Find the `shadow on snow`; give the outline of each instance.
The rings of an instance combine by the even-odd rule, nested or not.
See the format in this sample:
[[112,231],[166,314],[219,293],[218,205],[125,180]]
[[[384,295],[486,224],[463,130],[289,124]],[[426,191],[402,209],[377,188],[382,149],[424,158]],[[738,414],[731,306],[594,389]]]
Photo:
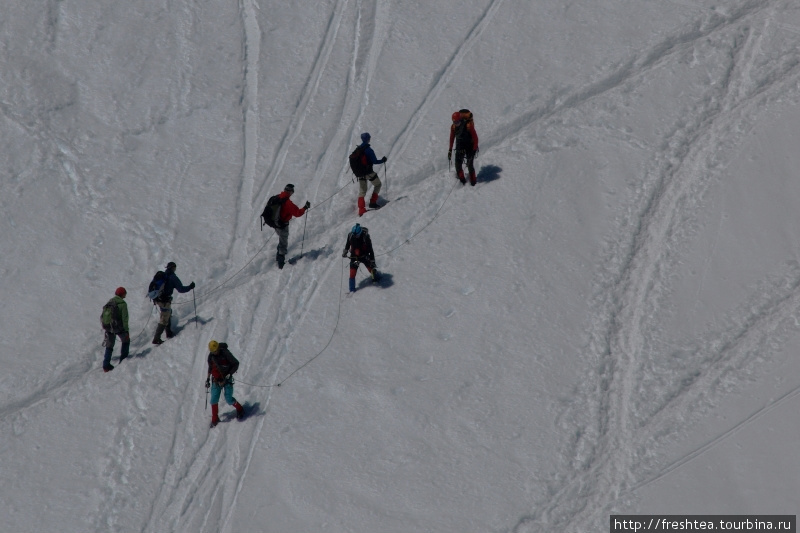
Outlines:
[[478,172],[477,177],[477,183],[495,181],[501,177],[500,174],[502,172],[502,168],[495,165],[486,165],[481,168]]

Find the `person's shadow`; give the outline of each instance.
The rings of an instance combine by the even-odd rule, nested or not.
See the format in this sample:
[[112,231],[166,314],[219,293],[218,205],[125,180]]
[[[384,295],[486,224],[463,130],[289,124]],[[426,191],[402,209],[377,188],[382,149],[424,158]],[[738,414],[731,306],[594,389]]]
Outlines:
[[185,322],[181,325],[176,325],[173,329],[175,336],[179,335],[181,332],[192,324],[194,324],[194,327],[202,326],[214,320],[213,317],[207,319],[197,315],[191,317],[187,317]]
[[301,259],[306,258],[309,260],[315,260],[322,256],[328,257],[332,252],[328,251],[325,247],[317,249],[311,250],[305,252],[301,255],[299,254],[291,258],[287,262],[293,265],[297,263]]
[[500,173],[502,172],[502,168],[498,166],[494,165],[486,165],[481,168],[478,173],[476,178],[479,183],[484,183],[494,181],[500,178]]
[[381,288],[387,288],[393,286],[393,276],[380,270],[380,277],[378,281],[374,282],[372,281],[371,277],[364,278],[359,282],[357,287],[359,290],[366,287],[371,286],[375,286]]

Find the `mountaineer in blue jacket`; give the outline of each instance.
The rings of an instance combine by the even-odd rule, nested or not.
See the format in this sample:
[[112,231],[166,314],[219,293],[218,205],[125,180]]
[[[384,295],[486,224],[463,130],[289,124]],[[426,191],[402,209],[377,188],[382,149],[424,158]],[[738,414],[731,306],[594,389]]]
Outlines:
[[363,215],[367,210],[365,204],[365,198],[368,188],[368,182],[373,184],[373,192],[368,206],[373,209],[379,209],[380,207],[377,203],[382,184],[377,174],[373,169],[373,165],[382,164],[388,160],[385,156],[381,159],[377,159],[375,154],[369,143],[371,138],[370,134],[365,132],[361,134],[362,143],[357,150],[360,150],[361,166],[364,170],[356,174],[359,184],[358,212],[359,216]]
[[185,293],[195,288],[195,283],[191,282],[189,286],[183,286],[181,281],[175,273],[176,265],[174,262],[169,262],[165,270],[166,278],[161,296],[153,302],[159,307],[160,313],[160,317],[152,344],[160,345],[164,342],[161,338],[161,334],[166,330],[166,334],[168,339],[175,335],[171,328],[171,303],[173,290],[177,290],[180,293]]

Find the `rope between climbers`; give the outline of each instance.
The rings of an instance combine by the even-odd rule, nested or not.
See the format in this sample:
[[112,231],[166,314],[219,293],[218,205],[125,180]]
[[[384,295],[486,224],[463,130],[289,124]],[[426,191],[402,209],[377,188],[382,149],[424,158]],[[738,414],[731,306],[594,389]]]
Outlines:
[[343,289],[344,269],[345,260],[343,258],[342,263],[342,270],[340,276],[340,289],[338,301],[337,313],[335,325],[331,334],[325,346],[315,355],[303,364],[295,369],[286,377],[284,379],[273,385],[263,385],[253,384],[238,380],[238,383],[261,388],[266,388],[279,387],[291,378],[298,372],[310,364],[321,355],[324,353],[331,343],[338,328],[341,314],[342,292]]
[[[336,323],[329,339],[325,346],[315,355],[294,370],[285,378],[276,384],[268,385],[262,385],[249,383],[239,380],[238,383],[260,388],[268,388],[279,387],[302,369],[309,365],[321,355],[328,348],[332,341],[338,328],[341,313],[342,293],[344,281],[344,269],[345,261],[343,258],[342,263],[342,269],[340,285],[339,300],[337,311]],[[438,217],[453,191],[458,182],[455,182],[445,198],[442,204],[429,222],[405,241],[389,251],[376,255],[376,257],[386,255],[409,243],[412,239],[430,226]]]

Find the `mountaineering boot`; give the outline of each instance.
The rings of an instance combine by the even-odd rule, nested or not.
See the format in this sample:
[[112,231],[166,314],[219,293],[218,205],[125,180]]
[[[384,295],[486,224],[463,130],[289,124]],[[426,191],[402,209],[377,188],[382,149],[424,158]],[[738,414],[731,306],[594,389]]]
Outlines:
[[381,206],[377,204],[378,200],[378,195],[374,193],[373,193],[370,200],[369,204],[369,208],[374,209],[380,209]]
[[459,171],[458,170],[457,176],[459,180],[462,184],[466,184],[466,180],[464,176],[463,170]]
[[113,365],[109,364],[108,366],[103,367],[104,372],[106,372],[106,373],[114,369],[115,368]]
[[359,197],[358,200],[358,215],[361,216],[367,211],[365,204],[365,200],[364,197]]
[[171,324],[167,324],[165,328],[165,331],[167,339],[170,339],[174,337],[175,335],[171,328]]
[[235,401],[233,405],[237,412],[236,418],[240,420],[244,417],[244,409],[242,405],[237,401]]
[[212,404],[211,407],[212,413],[212,417],[210,425],[211,428],[215,427],[220,421],[218,414],[218,404]]
[[276,260],[278,264],[279,269],[283,269],[285,262],[285,255],[279,254],[277,254]]
[[161,338],[161,334],[165,331],[165,326],[161,324],[160,323],[157,327],[152,344],[159,345],[163,343],[164,342]]
[[356,291],[355,282],[355,278],[349,278],[349,290],[351,293]]
[[477,181],[477,178],[474,172],[470,172],[470,182],[471,186],[475,186]]

